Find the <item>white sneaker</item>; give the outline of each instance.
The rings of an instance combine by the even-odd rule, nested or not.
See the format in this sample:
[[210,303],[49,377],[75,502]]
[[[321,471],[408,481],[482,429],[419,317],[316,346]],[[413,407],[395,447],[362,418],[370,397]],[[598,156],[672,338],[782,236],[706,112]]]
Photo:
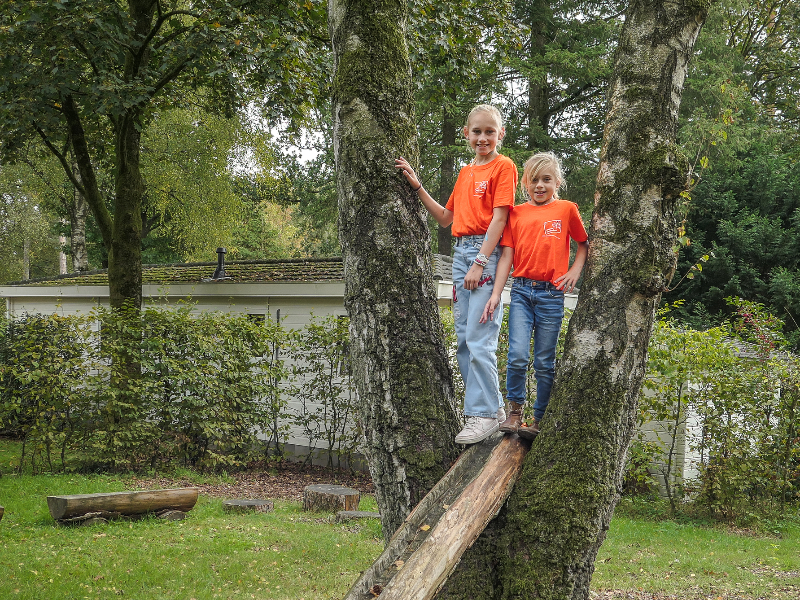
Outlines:
[[497,431],[499,427],[499,421],[495,418],[486,418],[468,415],[465,426],[459,434],[455,438],[455,442],[461,444],[473,444],[481,441]]
[[503,423],[506,419],[507,417],[505,409],[502,405],[498,410],[496,416],[498,423]]

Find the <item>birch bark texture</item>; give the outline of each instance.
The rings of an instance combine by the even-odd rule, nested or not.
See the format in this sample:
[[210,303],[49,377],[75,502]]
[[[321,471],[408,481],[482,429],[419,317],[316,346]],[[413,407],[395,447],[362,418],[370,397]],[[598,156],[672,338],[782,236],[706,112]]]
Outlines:
[[418,162],[411,74],[406,42],[407,3],[401,0],[333,0],[329,2],[329,27],[335,58],[333,92],[334,146],[337,174],[340,240],[343,252],[345,276],[345,303],[350,319],[351,354],[365,440],[364,447],[379,504],[384,536],[387,541],[412,509],[439,480],[459,454],[453,439],[459,427],[453,401],[452,373],[447,361],[432,274],[429,228],[419,200],[394,167],[394,159],[404,155],[413,165]]
[[[661,293],[673,275],[676,262],[676,205],[686,185],[688,165],[675,144],[680,100],[691,54],[710,2],[695,0],[636,0],[629,5],[615,57],[590,232],[590,250],[578,304],[570,321],[564,354],[559,364],[550,405],[503,514],[462,560],[462,564],[437,598],[587,599],[597,551],[604,540],[619,494],[626,454],[634,430],[637,398],[645,372],[647,347]],[[498,575],[491,574],[491,565],[499,565]]]

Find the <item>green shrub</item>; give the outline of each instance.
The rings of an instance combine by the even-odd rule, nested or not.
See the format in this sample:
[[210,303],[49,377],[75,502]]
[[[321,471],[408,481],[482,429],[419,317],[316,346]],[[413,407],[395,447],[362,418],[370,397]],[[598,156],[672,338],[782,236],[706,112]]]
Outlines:
[[651,472],[653,464],[661,452],[658,444],[642,439],[641,435],[631,443],[628,451],[622,486],[622,494],[628,496],[648,496],[654,494],[658,488],[658,483]]
[[[775,505],[790,506],[800,498],[800,451],[798,447],[797,410],[800,364],[797,357],[780,351],[784,342],[780,330],[782,324],[759,305],[736,299],[731,301],[736,307],[738,317],[729,325],[702,331],[684,329],[664,312],[651,338],[647,375],[640,401],[640,422],[654,421],[664,455],[659,462],[672,510],[688,491],[696,510],[717,518],[735,520],[772,512]],[[685,430],[690,418],[696,435],[687,436],[686,449],[698,455],[698,477],[690,481],[681,481],[677,459],[676,441]]]
[[315,318],[302,329],[291,333],[288,357],[293,361],[291,394],[300,404],[300,409],[295,416],[294,423],[309,440],[310,449],[305,461],[310,462],[322,442],[329,466],[340,466],[343,458],[350,466],[362,438],[362,430],[358,416],[348,346],[348,319],[344,317],[328,316],[324,318]]
[[262,455],[264,448],[261,431],[278,431],[278,441],[285,440],[286,427],[269,422],[286,404],[279,386],[287,371],[277,350],[287,336],[279,325],[268,320],[259,324],[242,315],[211,313],[193,314],[187,306],[171,310],[115,311],[100,309],[87,316],[32,315],[8,323],[2,344],[0,428],[21,434],[30,464],[35,468],[52,467],[53,448],[60,449],[63,470],[65,451],[71,450],[85,469],[138,470],[172,464],[209,468],[237,466]]

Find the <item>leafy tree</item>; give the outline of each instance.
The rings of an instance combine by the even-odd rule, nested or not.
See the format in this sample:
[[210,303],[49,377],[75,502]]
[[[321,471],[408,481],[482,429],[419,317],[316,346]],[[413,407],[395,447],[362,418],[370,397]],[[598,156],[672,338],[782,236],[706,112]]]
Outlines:
[[[131,300],[136,307],[141,304],[141,216],[147,183],[141,167],[142,132],[160,111],[201,102],[207,109],[231,114],[244,106],[257,90],[267,95],[263,104],[271,115],[299,116],[314,90],[314,79],[309,75],[316,39],[309,34],[324,24],[320,4],[259,0],[232,3],[216,0],[188,4],[179,0],[130,0],[126,4],[108,0],[10,0],[0,17],[0,71],[15,74],[0,83],[0,130],[4,160],[14,159],[23,141],[37,137],[59,160],[69,178],[91,207],[108,254],[111,305],[116,308]],[[98,181],[98,153],[108,152],[114,175],[113,195],[105,196]],[[69,159],[70,151],[78,166],[79,177],[74,175]]]
[[688,80],[680,138],[694,164],[693,189],[685,210],[685,233],[691,244],[681,249],[678,272],[685,275],[705,254],[711,257],[701,270],[682,280],[666,298],[669,302],[681,297],[687,301],[676,313],[685,322],[698,328],[723,321],[732,312],[724,298],[733,295],[764,303],[775,313],[783,315],[787,323],[786,334],[795,349],[799,347],[800,279],[797,242],[800,223],[800,172],[797,168],[798,153],[797,72],[800,48],[800,11],[796,3],[780,0],[756,4],[727,0],[714,7],[698,44],[701,51]]
[[37,184],[37,180],[30,178],[30,170],[25,165],[0,167],[0,281],[22,280],[49,274],[58,268],[58,240],[51,226],[53,217],[46,196],[48,190]]
[[195,109],[173,109],[155,115],[149,127],[144,130],[142,140],[142,173],[146,186],[142,210],[142,239],[146,244],[148,236],[165,238],[171,250],[185,260],[208,260],[218,246],[228,246],[241,217],[242,203],[235,190],[229,164],[236,147],[248,143],[246,127],[235,117],[229,119]]

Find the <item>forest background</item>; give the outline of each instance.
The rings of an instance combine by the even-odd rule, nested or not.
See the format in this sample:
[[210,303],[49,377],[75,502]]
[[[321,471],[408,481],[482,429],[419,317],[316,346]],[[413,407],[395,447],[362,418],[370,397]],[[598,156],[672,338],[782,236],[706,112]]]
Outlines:
[[[330,90],[333,70],[324,3],[308,1],[281,4],[287,14],[302,14],[302,26],[290,32],[299,52],[284,67],[294,78],[279,79],[267,94],[248,70],[211,72],[208,77],[178,81],[167,100],[151,103],[141,116],[142,170],[146,190],[142,207],[142,263],[214,261],[217,246],[227,246],[229,260],[339,255]],[[726,320],[732,310],[725,298],[735,296],[763,303],[784,321],[791,347],[800,348],[800,117],[797,100],[800,84],[800,6],[789,0],[755,2],[724,0],[713,6],[699,39],[683,97],[678,141],[692,165],[681,208],[682,228],[678,271],[663,301],[685,300],[671,314],[685,325],[703,329]],[[568,185],[565,196],[578,203],[586,220],[591,214],[608,79],[624,8],[622,2],[580,1],[424,2],[411,1],[409,34],[420,146],[420,171],[426,187],[444,203],[459,169],[471,156],[459,132],[472,105],[488,100],[502,109],[507,132],[502,151],[520,164],[534,151],[551,149],[563,157]],[[97,222],[59,160],[39,136],[4,137],[0,172],[0,281],[20,280],[106,267],[108,255]],[[91,148],[103,198],[114,211],[114,149],[112,143]],[[0,51],[7,57],[15,41],[11,11],[0,24]],[[450,254],[449,230],[433,231],[434,251]],[[6,103],[0,107],[3,132],[12,131]]]

